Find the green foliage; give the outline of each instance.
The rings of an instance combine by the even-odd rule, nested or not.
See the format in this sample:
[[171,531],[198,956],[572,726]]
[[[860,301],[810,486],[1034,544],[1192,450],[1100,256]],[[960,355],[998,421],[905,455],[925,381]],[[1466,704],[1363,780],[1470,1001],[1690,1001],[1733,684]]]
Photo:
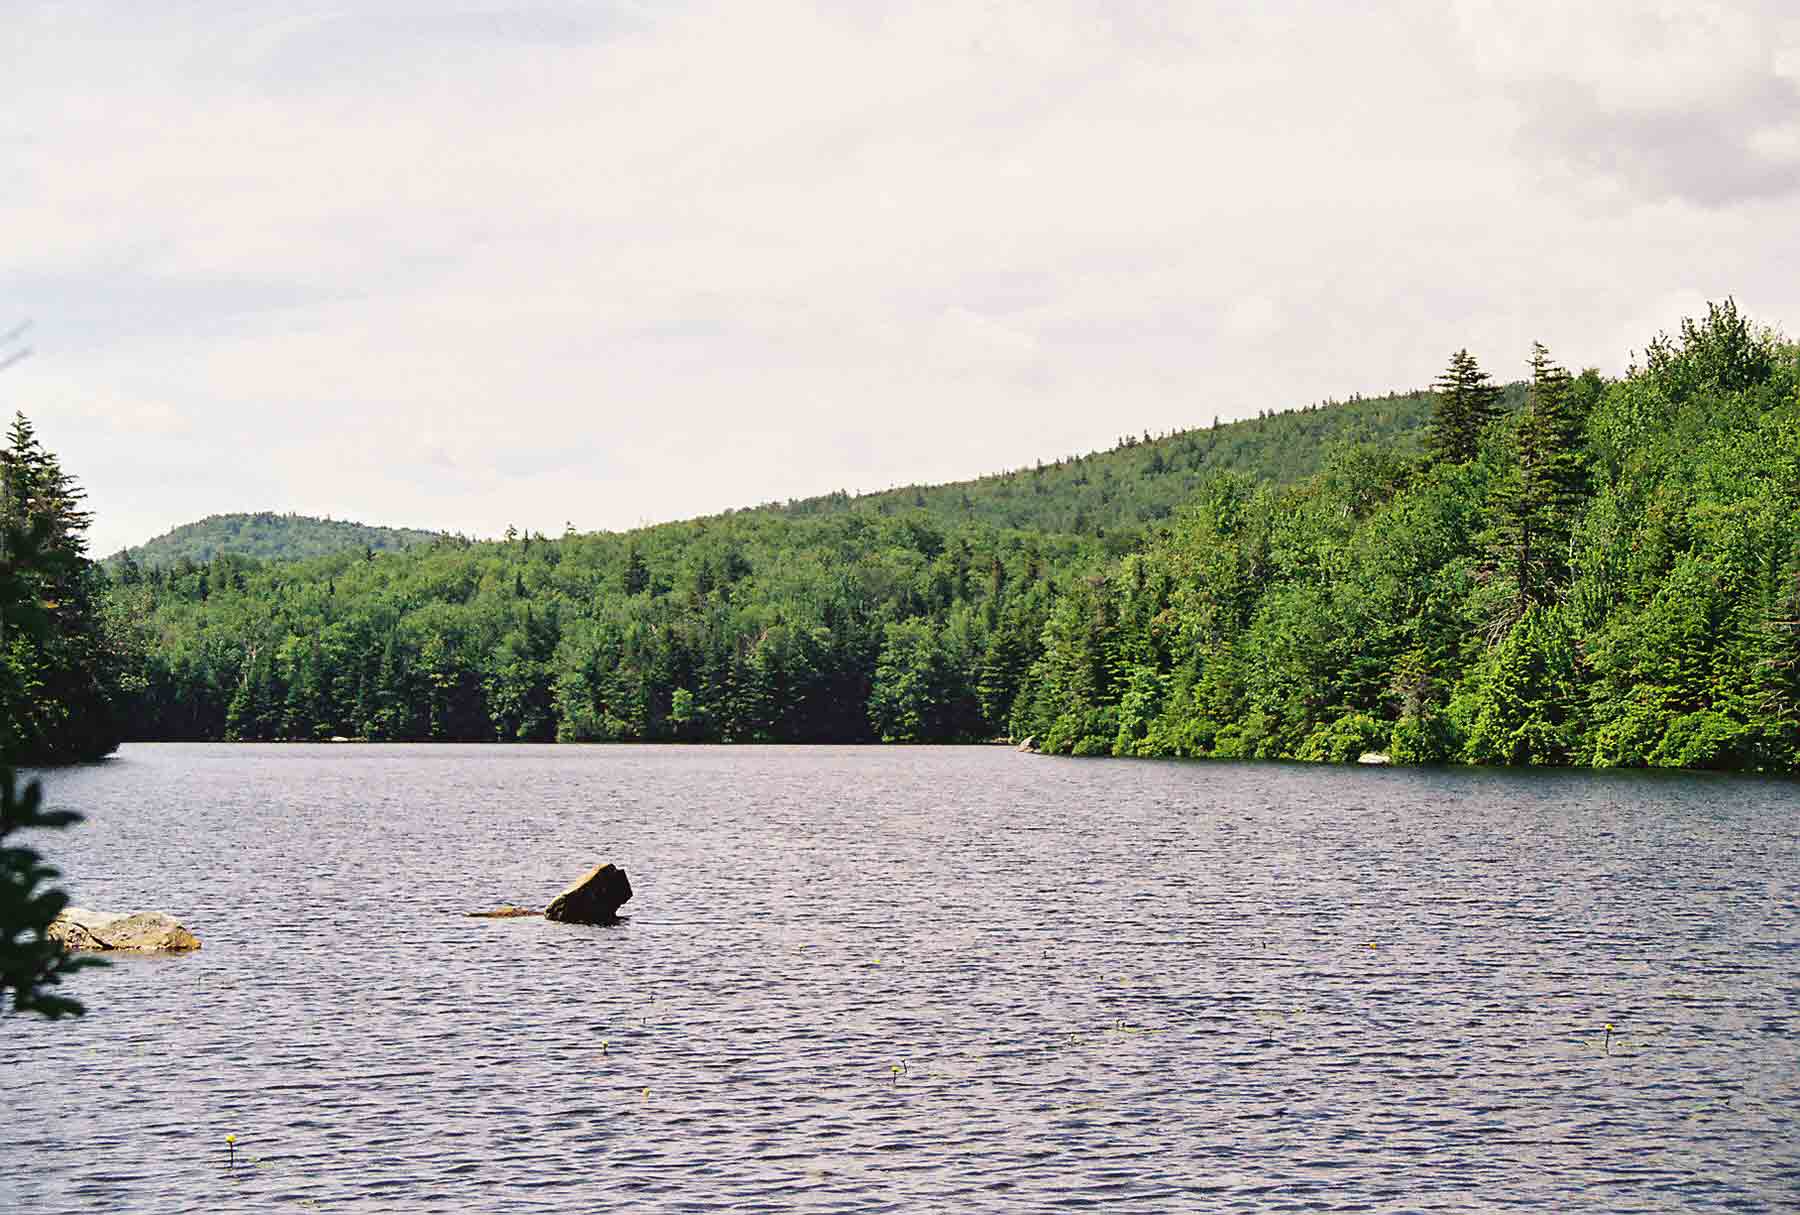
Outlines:
[[85,554],[85,532],[91,516],[80,506],[84,493],[39,444],[26,417],[17,415],[0,454],[0,753],[0,1002],[11,992],[12,1008],[53,1018],[83,1013],[79,1001],[50,992],[65,975],[96,961],[68,956],[47,935],[48,926],[67,905],[67,896],[48,885],[60,875],[35,850],[10,839],[24,829],[60,829],[80,820],[76,813],[43,811],[41,786],[35,780],[19,791],[12,762],[52,763],[97,758],[114,749],[119,739],[113,705],[121,659],[114,634],[103,628],[96,602],[97,577]]
[[1352,712],[1312,731],[1296,750],[1295,759],[1312,762],[1347,763],[1357,761],[1362,754],[1380,751],[1392,732],[1390,725],[1365,712]]
[[[1027,677],[1043,653],[1045,623],[1062,590],[1135,549],[1202,484],[1232,473],[1244,487],[1305,477],[1342,449],[1334,474],[1365,494],[1359,459],[1386,477],[1400,475],[1431,403],[1425,393],[1346,401],[1160,437],[1123,437],[1115,449],[955,485],[798,501],[635,532],[546,540],[515,532],[498,544],[420,533],[368,533],[290,516],[219,516],[174,532],[118,561],[104,625],[130,691],[130,732],[137,738],[276,738],[869,741],[885,736],[935,741],[992,737],[1044,716],[1062,689]],[[1117,725],[1098,725],[1088,747],[1115,746]],[[1097,651],[1088,658],[1097,678],[1122,657]],[[395,536],[422,543],[373,559]],[[1367,439],[1353,454],[1340,440]]]
[[1590,371],[1572,378],[1536,346],[1524,406],[1483,427],[1472,458],[1422,461],[1340,444],[1309,479],[1274,487],[1226,474],[1199,487],[1194,501],[1143,549],[1059,600],[1013,712],[1014,731],[1036,733],[1048,750],[1110,749],[1116,754],[1344,760],[1384,747],[1398,763],[1635,764],[1795,770],[1800,712],[1800,357],[1725,308],[1655,345],[1651,364],[1612,384]]
[[947,528],[916,510],[895,518],[859,513],[798,518],[752,511],[616,535],[476,543],[451,538],[371,561],[353,553],[277,565],[219,556],[205,566],[150,570],[138,583],[111,588],[108,621],[137,660],[130,703],[134,735],[149,738],[492,740],[873,741],[883,735],[947,742],[1002,734],[1020,677],[1035,659],[1050,593],[1046,572],[1103,561],[1100,543],[959,524]]
[[122,665],[101,619],[98,576],[85,554],[89,513],[80,506],[85,493],[37,441],[28,419],[17,414],[0,455],[0,762],[48,764],[97,759],[115,749],[122,734],[115,705]]
[[1394,723],[1387,749],[1391,762],[1401,765],[1421,765],[1445,763],[1457,757],[1462,752],[1463,740],[1455,730],[1447,712],[1434,708],[1427,708],[1420,712],[1404,715]]
[[1774,380],[1782,354],[1773,332],[1759,329],[1739,313],[1734,299],[1729,297],[1722,303],[1709,303],[1705,318],[1683,318],[1676,338],[1660,333],[1646,347],[1647,370],[1669,400],[1678,404],[1699,394],[1729,395],[1753,390]]
[[949,686],[952,675],[930,620],[911,620],[888,625],[867,707],[872,723],[882,742],[918,742],[941,736],[937,717],[953,696]]
[[1555,610],[1532,605],[1499,645],[1471,670],[1464,687],[1452,701],[1449,713],[1467,739],[1463,753],[1470,762],[1492,764],[1568,764],[1575,753],[1580,735],[1580,675],[1573,640]]
[[69,955],[46,935],[49,924],[68,906],[67,895],[48,885],[60,875],[35,849],[12,842],[8,838],[25,829],[61,829],[81,820],[79,815],[66,811],[41,810],[41,787],[35,780],[19,791],[12,769],[0,767],[0,1002],[10,993],[12,1010],[35,1013],[51,1019],[84,1013],[80,1001],[50,992],[65,976],[81,968],[101,964],[98,959]]
[[1499,481],[1493,509],[1494,527],[1489,542],[1489,569],[1508,593],[1494,600],[1489,617],[1490,635],[1497,636],[1512,628],[1530,607],[1558,602],[1569,579],[1571,537],[1587,495],[1585,459],[1580,444],[1585,421],[1578,413],[1578,396],[1568,372],[1550,360],[1546,348],[1534,343],[1531,360],[1532,374],[1525,411],[1512,435],[1514,467]]
[[1466,463],[1476,457],[1483,432],[1501,414],[1500,389],[1492,383],[1466,348],[1456,352],[1434,386],[1436,392],[1426,446],[1433,458],[1452,464]]
[[204,565],[222,555],[274,561],[297,560],[343,552],[370,554],[398,552],[438,540],[442,534],[415,529],[372,526],[356,522],[315,518],[291,513],[243,512],[210,516],[176,528],[141,545],[128,548],[106,558],[104,564],[111,576],[128,582],[142,577],[144,569],[169,568],[183,564]]
[[[1291,484],[1317,473],[1334,450],[1344,443],[1363,443],[1398,455],[1415,453],[1434,404],[1433,393],[1411,392],[1328,402],[1236,422],[1154,436],[1124,435],[1110,451],[1067,457],[966,482],[935,486],[911,486],[860,496],[838,493],[763,507],[793,517],[856,512],[895,517],[921,508],[941,526],[978,523],[994,528],[1080,535],[1102,541],[1111,557],[1126,555],[1158,524],[1174,516],[1205,484],[1232,473],[1252,483]],[[1522,389],[1513,387],[1503,400],[1516,403]]]
[[1737,720],[1729,714],[1709,709],[1679,716],[1669,722],[1658,745],[1647,757],[1651,765],[1669,767],[1739,769],[1754,766],[1762,734],[1757,727]]
[[793,502],[632,532],[477,543],[451,536],[376,560],[344,553],[275,565],[227,555],[118,578],[107,597],[106,644],[122,658],[136,737],[946,742],[1013,734],[1055,753],[1342,760],[1385,749],[1399,762],[1662,764],[1794,770],[1800,727],[1800,356],[1743,320],[1729,302],[1652,344],[1646,364],[1617,382],[1566,372],[1535,346],[1530,383],[1495,391],[1461,351],[1432,393],[1354,401],[1152,439],[1125,436],[1112,451],[955,485]]

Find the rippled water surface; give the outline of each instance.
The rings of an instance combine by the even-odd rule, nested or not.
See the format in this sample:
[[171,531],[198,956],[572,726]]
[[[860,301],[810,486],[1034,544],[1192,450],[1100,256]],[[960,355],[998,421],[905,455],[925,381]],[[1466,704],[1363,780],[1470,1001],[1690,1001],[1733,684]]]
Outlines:
[[[107,764],[49,775],[50,800],[90,815],[76,830],[38,836],[86,907],[171,910],[204,939],[198,955],[132,960],[72,980],[91,1011],[75,1023],[0,1018],[0,1210],[968,1211],[1797,1209],[1800,1194],[1800,785],[1702,776],[1389,770],[1049,759],[997,749],[164,746],[131,746]],[[539,905],[600,859],[626,866],[637,893],[616,928],[464,918],[508,900]]]

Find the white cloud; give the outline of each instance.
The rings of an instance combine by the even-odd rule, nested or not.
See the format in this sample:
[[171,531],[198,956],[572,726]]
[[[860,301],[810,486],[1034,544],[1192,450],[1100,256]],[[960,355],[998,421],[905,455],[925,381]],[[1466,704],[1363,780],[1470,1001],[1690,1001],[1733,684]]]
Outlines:
[[1267,296],[1251,295],[1232,302],[1225,311],[1221,325],[1223,334],[1232,340],[1253,342],[1273,335],[1280,327],[1282,315],[1279,305]]
[[1735,292],[1753,315],[1780,322],[1800,292],[1776,267],[1800,259],[1780,193],[1794,164],[1789,88],[1793,24],[1774,5],[1702,8],[1686,33],[1661,9],[1634,26],[1625,9],[1409,4],[998,2],[981,6],[380,1],[308,16],[265,0],[224,10],[198,1],[164,6],[28,4],[0,58],[16,102],[0,132],[0,219],[15,238],[0,280],[7,308],[36,317],[37,358],[0,376],[0,404],[25,408],[93,495],[97,547],[108,550],[209,511],[271,507],[469,530],[617,526],[813,492],[976,474],[1109,443],[1116,435],[1426,382],[1459,345],[1512,374],[1535,337],[1574,363],[1621,364],[1648,300]]
[[1574,6],[1549,0],[1464,0],[1456,6],[1464,46],[1478,69],[1512,96],[1521,110],[1523,145],[1580,174],[1594,175],[1622,186],[1621,198],[1676,197],[1711,206],[1800,194],[1800,159],[1792,155],[1793,115],[1800,110],[1800,82],[1792,68],[1800,51],[1800,24],[1787,4],[1771,0],[1599,0]]

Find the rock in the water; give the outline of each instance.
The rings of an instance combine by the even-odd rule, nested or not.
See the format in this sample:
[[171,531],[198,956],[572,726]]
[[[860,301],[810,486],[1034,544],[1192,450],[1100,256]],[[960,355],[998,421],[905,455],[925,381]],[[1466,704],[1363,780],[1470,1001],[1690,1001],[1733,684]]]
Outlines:
[[[69,918],[67,911],[57,917],[47,926],[46,934],[49,939],[61,945],[66,952],[103,950],[110,948],[83,923]],[[79,913],[83,909],[73,909]]]
[[1376,752],[1367,752],[1360,755],[1357,762],[1366,765],[1388,765],[1392,762],[1390,756],[1384,753]]
[[1016,750],[1023,753],[1029,753],[1037,751],[1035,737],[1028,736],[1017,745]]
[[171,916],[160,912],[108,913],[70,906],[48,926],[47,935],[70,951],[125,950],[139,952],[182,952],[200,948],[201,941]]
[[597,866],[552,901],[544,912],[545,918],[552,921],[589,924],[604,924],[614,922],[619,907],[632,897],[632,889],[624,870],[609,863]]
[[505,904],[492,911],[484,912],[468,913],[469,918],[516,918],[542,916],[542,911],[509,904]]

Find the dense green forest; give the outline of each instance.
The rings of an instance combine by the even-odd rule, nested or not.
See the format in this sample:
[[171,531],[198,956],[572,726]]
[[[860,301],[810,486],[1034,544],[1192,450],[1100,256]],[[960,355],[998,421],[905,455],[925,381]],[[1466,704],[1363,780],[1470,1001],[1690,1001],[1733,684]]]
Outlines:
[[1796,693],[1800,578],[1800,376],[1795,349],[1747,322],[1729,301],[1649,344],[1642,362],[1617,381],[1565,372],[1539,347],[1528,384],[1497,388],[1466,353],[1453,358],[1435,392],[1329,404],[1250,422],[1122,441],[1114,450],[956,485],[804,500],[623,533],[479,542],[448,536],[398,555],[365,549],[280,564],[230,554],[120,571],[106,598],[133,738],[944,741],[1031,735],[1044,749],[1085,753],[1341,760],[1385,750],[1398,760],[1794,768],[1800,732]]
[[[441,535],[401,565],[361,546],[289,568],[246,559],[222,544],[210,558],[115,565],[114,621],[133,636],[133,734],[140,737],[221,737],[834,739],[977,737],[1003,731],[1013,687],[1035,647],[1056,571],[1091,568],[1142,544],[1147,523],[1168,516],[1207,477],[1226,471],[1286,482],[1316,469],[1334,442],[1379,440],[1414,451],[1433,399],[1424,392],[1338,402],[1155,438],[1122,437],[1114,449],[963,483],[798,500],[620,535],[566,536],[555,541],[510,529],[503,543]],[[988,670],[987,710],[975,718],[964,702],[948,735],[942,710],[923,733],[879,728],[864,710],[889,624],[928,616],[943,629],[951,585],[965,615],[984,593],[995,594],[993,623],[979,611],[982,655],[1002,623],[1009,632]],[[585,710],[575,681],[553,678],[578,637],[601,632],[600,648],[629,645],[632,662],[603,681],[602,708]],[[314,636],[331,707],[309,717],[286,706],[290,696],[318,700],[289,643]],[[463,693],[436,706],[415,690],[424,664]],[[389,667],[349,673],[345,661],[381,654]],[[743,689],[772,679],[796,704]],[[824,653],[787,653],[785,647],[814,648],[821,627],[831,637]],[[958,645],[975,644],[969,627],[957,626]],[[322,581],[326,596],[309,598],[302,588]],[[671,652],[649,657],[646,636]],[[829,679],[808,664],[831,663]]]
[[117,576],[128,563],[139,567],[172,566],[182,561],[204,563],[221,554],[235,554],[266,560],[294,560],[348,551],[398,552],[410,547],[431,542],[440,534],[421,530],[372,526],[356,522],[322,519],[289,513],[260,512],[215,515],[178,527],[141,545],[117,552],[103,561],[109,573]]
[[55,456],[42,448],[28,419],[17,415],[0,450],[0,764],[51,764],[96,759],[115,749],[122,736],[116,704],[125,650],[107,630],[100,604],[106,581],[86,555],[86,533],[91,517],[82,505],[85,494]]
[[[299,563],[263,564],[235,556],[119,580],[110,595],[113,617],[132,638],[133,736],[166,738],[637,739],[864,741],[880,737],[967,738],[1000,729],[1053,598],[1054,570],[1103,563],[1099,542],[966,525],[946,530],[918,510],[895,516],[853,513],[794,519],[755,511],[632,532],[476,543],[452,538],[404,555],[346,554]],[[878,671],[890,642],[924,629],[958,675],[983,665],[993,647],[985,714],[977,717],[965,689],[933,684],[929,727],[908,731],[871,713]]]
[[[1107,538],[1116,553],[1134,549],[1151,527],[1190,501],[1205,482],[1221,473],[1236,472],[1258,482],[1285,485],[1315,474],[1338,446],[1347,443],[1376,443],[1404,452],[1417,451],[1432,412],[1434,393],[1420,391],[1327,402],[1230,423],[1160,435],[1123,435],[1111,450],[1064,458],[971,481],[935,486],[912,485],[857,497],[842,493],[765,506],[792,516],[871,510],[884,515],[915,508],[946,524],[978,522],[997,527]],[[1501,400],[1515,407],[1523,401],[1524,384],[1516,383],[1501,390]]]
[[[1258,479],[1287,484],[1315,472],[1334,443],[1350,440],[1416,445],[1431,410],[1432,394],[1414,392],[1374,398],[1356,397],[1211,427],[1162,435],[1125,435],[1111,451],[1060,458],[1025,469],[942,486],[911,485],[859,495],[844,492],[767,504],[754,510],[794,517],[865,512],[885,515],[916,508],[947,523],[982,522],[998,528],[1073,533],[1102,538],[1113,532],[1116,551],[1131,549],[1143,536],[1145,525],[1169,517],[1208,476],[1234,470]],[[216,514],[105,558],[107,573],[119,578],[128,563],[142,569],[206,564],[222,554],[282,562],[349,552],[394,552],[456,538],[441,532],[380,527],[284,512]],[[1505,390],[1522,400],[1522,383]]]
[[1424,460],[1369,446],[1341,450],[1323,474],[1285,490],[1224,477],[1147,550],[1072,585],[1057,601],[1011,717],[1013,731],[1036,734],[1048,750],[1091,753],[1345,760],[1384,750],[1400,762],[1675,766],[1794,770],[1800,719],[1800,352],[1749,324],[1729,301],[1649,344],[1643,363],[1610,385],[1591,372],[1573,378],[1537,347],[1525,408],[1507,413],[1465,354],[1446,371]]

